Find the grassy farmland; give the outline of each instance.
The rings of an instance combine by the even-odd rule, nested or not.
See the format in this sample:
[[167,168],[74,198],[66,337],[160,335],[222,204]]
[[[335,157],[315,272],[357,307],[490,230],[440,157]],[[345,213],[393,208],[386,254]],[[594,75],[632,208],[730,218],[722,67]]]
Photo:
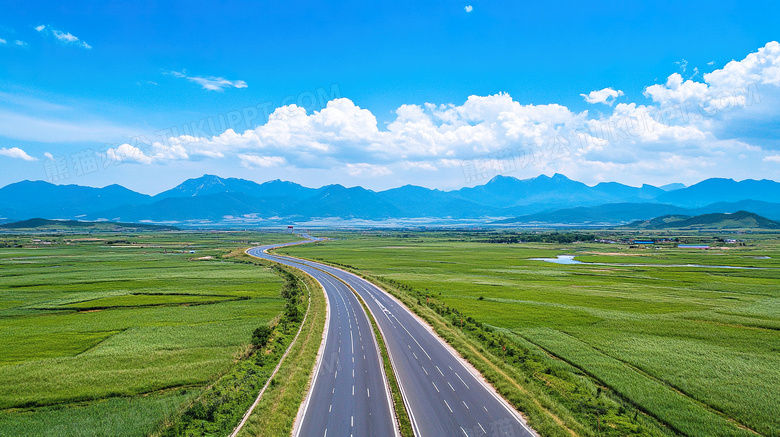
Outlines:
[[[340,235],[338,240],[283,249],[284,253],[343,264],[365,274],[389,288],[420,313],[432,313],[442,321],[443,330],[461,330],[468,339],[481,344],[506,367],[493,366],[513,378],[523,394],[540,399],[538,413],[531,413],[531,422],[551,435],[780,435],[780,253],[778,235],[740,235],[746,245],[718,245],[713,251],[685,250],[668,245],[658,248],[631,248],[627,245],[587,243],[558,244],[550,243],[488,244],[482,234],[378,234]],[[577,255],[578,260],[602,264],[559,265],[529,259],[563,254]],[[761,267],[755,270],[671,266],[684,265]],[[713,240],[711,236],[696,235],[690,238]]]
[[245,354],[254,329],[278,317],[285,309],[285,300],[279,295],[284,280],[267,267],[231,262],[221,259],[228,251],[249,245],[249,241],[289,241],[292,236],[233,233],[135,233],[131,235],[0,235],[0,435],[145,435],[157,431],[163,422],[177,419],[179,413]]

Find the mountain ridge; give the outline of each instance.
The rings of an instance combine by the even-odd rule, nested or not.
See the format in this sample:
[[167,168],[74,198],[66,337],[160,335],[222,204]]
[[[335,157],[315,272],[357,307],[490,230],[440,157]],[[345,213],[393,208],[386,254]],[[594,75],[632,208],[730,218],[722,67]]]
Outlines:
[[766,179],[737,181],[721,178],[708,179],[687,187],[676,184],[665,185],[666,189],[646,184],[636,187],[614,182],[603,182],[590,186],[557,173],[552,176],[543,175],[525,179],[499,175],[480,185],[447,191],[411,185],[376,191],[357,186],[350,187],[334,184],[313,188],[278,179],[259,183],[249,180],[208,175],[189,179],[170,189],[152,196],[135,192],[119,185],[98,188],[75,185],[56,185],[41,181],[22,181],[0,188],[0,215],[5,221],[41,217],[57,219],[99,219],[129,221],[211,221],[268,219],[302,221],[324,218],[352,220],[418,219],[479,220],[490,222],[503,218],[500,224],[543,223],[606,223],[619,224],[674,213],[689,215],[699,212],[733,212],[738,207],[775,218],[780,216],[780,183]]

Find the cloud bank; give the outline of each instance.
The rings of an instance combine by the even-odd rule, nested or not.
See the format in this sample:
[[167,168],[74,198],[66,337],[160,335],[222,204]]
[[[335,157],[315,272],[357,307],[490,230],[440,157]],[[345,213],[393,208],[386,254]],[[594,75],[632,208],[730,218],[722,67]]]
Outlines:
[[[143,150],[132,150],[133,161],[149,164],[174,160],[233,159],[247,168],[334,169],[357,178],[388,178],[411,172],[430,174],[460,166],[471,159],[509,153],[527,160],[529,174],[560,172],[583,180],[618,179],[634,181],[668,179],[683,180],[700,179],[717,174],[738,176],[733,169],[741,168],[746,177],[753,176],[750,163],[776,168],[779,146],[776,133],[762,128],[763,120],[776,120],[780,113],[780,44],[772,41],[754,53],[703,76],[701,81],[683,78],[678,72],[670,75],[664,84],[651,85],[644,89],[645,102],[615,103],[624,92],[609,87],[582,95],[586,102],[612,105],[611,113],[577,112],[559,104],[525,105],[504,93],[485,96],[471,96],[462,104],[403,105],[395,110],[395,119],[381,129],[374,114],[346,98],[332,99],[324,109],[310,113],[295,104],[277,108],[264,125],[240,132],[229,129],[218,135],[206,137],[184,135],[158,139]],[[191,78],[183,72],[179,75],[214,91],[247,85],[218,78]],[[121,145],[114,153],[131,152],[130,145]]]

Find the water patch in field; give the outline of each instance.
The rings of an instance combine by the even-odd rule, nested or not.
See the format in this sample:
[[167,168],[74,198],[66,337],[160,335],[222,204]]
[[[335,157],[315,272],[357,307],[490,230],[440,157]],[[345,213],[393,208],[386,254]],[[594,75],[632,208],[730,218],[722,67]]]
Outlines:
[[575,256],[571,255],[558,255],[557,258],[532,258],[529,260],[542,261],[558,264],[564,264],[568,265],[573,264],[586,264],[583,262],[575,259]]
[[530,260],[542,261],[550,263],[570,265],[581,264],[605,266],[638,267],[682,267],[705,268],[728,269],[755,270],[761,270],[766,268],[756,267],[735,266],[717,265],[685,264],[642,264],[620,263],[603,263],[585,262],[576,260],[574,255],[558,255],[557,258],[531,258]]

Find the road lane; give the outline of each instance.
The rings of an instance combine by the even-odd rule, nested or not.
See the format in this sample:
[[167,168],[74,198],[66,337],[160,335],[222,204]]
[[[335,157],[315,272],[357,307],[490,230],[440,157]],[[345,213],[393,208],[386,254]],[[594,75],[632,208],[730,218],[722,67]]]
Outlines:
[[252,256],[270,260],[302,270],[320,283],[326,293],[329,313],[326,336],[310,390],[304,403],[302,414],[294,429],[294,436],[398,436],[396,421],[391,405],[390,395],[376,341],[366,314],[353,292],[342,282],[322,270],[264,253],[264,250],[278,245],[256,247],[246,251]]
[[516,411],[489,386],[477,372],[421,320],[395,298],[362,278],[346,271],[323,264],[290,257],[283,257],[289,262],[293,262],[330,273],[351,286],[364,300],[373,314],[384,337],[403,396],[411,417],[415,435],[419,437],[458,436],[508,436],[523,437],[535,435]]

